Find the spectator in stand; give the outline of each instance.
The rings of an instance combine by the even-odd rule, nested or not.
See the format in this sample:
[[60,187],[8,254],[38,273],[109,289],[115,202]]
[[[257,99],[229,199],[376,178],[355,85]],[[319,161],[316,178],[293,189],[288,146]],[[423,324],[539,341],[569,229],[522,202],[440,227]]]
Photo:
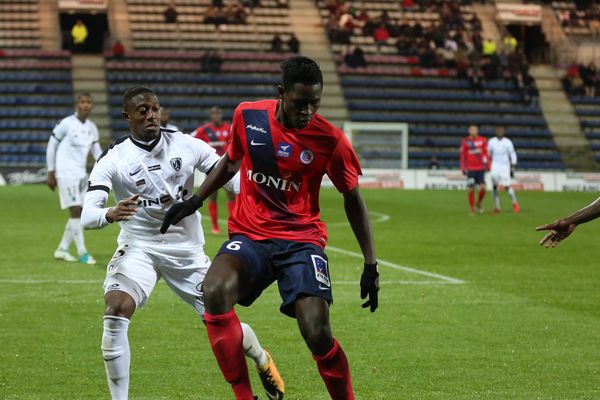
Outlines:
[[164,22],[167,23],[176,23],[177,21],[178,13],[175,5],[173,1],[172,1],[168,3],[167,7],[163,13],[164,17]]
[[81,19],[78,19],[74,25],[71,30],[71,34],[73,45],[73,52],[79,52],[83,50],[86,40],[88,36],[88,31],[86,26]]
[[508,54],[515,52],[517,48],[518,44],[517,40],[511,35],[509,34],[505,34],[503,38],[503,45],[504,51]]
[[414,0],[403,0],[402,3],[402,9],[405,10],[411,10],[415,8],[415,5]]
[[379,24],[379,28],[375,31],[373,36],[376,44],[378,48],[378,51],[381,51],[381,46],[385,45],[390,37],[390,34],[384,23]]
[[436,170],[440,168],[440,165],[436,156],[432,156],[428,164],[428,169],[432,170]]
[[490,57],[495,54],[497,49],[496,44],[494,41],[489,38],[486,38],[483,43],[483,56],[486,57]]
[[276,0],[277,6],[279,8],[288,8],[289,6],[289,1],[287,0]]
[[203,55],[201,61],[202,72],[215,73],[219,73],[221,69],[221,66],[223,62],[222,58],[219,53],[215,50],[207,50]]
[[223,8],[224,6],[224,1],[222,0],[213,0],[211,1],[212,7],[219,8]]
[[299,54],[300,52],[300,42],[293,32],[287,42],[287,45],[289,49],[289,51],[295,54]]
[[367,67],[367,62],[366,62],[363,50],[357,46],[347,46],[347,47],[344,53],[344,62],[348,67],[352,68]]
[[275,34],[271,41],[271,51],[277,53],[283,53],[284,51],[284,42],[280,36]]
[[585,92],[586,96],[591,97],[595,97],[595,89],[597,82],[598,71],[596,66],[594,62],[590,62],[587,67],[581,65],[579,69],[581,78],[583,82],[585,88]]
[[472,63],[471,68],[469,74],[469,82],[471,90],[483,93],[483,73],[480,66],[476,63]]
[[125,48],[123,44],[122,44],[120,40],[116,40],[112,48],[113,57],[118,60],[122,60],[124,58],[125,52]]

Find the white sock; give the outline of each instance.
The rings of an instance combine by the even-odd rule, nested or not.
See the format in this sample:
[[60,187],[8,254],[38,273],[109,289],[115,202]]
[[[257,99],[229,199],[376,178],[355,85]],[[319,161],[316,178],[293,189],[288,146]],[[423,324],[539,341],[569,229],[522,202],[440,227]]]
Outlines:
[[69,219],[66,224],[65,227],[61,241],[58,248],[61,250],[67,251],[68,252],[70,245],[73,239],[73,232],[71,228],[71,219]]
[[68,224],[71,224],[71,229],[73,233],[73,238],[75,242],[77,249],[78,255],[80,256],[87,252],[84,242],[83,229],[81,225],[81,222],[79,218],[70,218]]
[[507,190],[512,203],[514,204],[517,203],[516,195],[512,187],[509,187],[508,190]]
[[251,358],[256,366],[264,366],[267,361],[266,354],[263,349],[258,340],[256,335],[250,326],[244,323],[241,323],[243,334],[243,346],[245,354],[247,357]]
[[499,210],[500,208],[500,204],[499,195],[497,187],[494,187],[493,190],[493,197],[495,208]]
[[127,332],[130,321],[126,318],[111,316],[105,316],[103,324],[104,328],[102,340],[102,352],[107,376],[108,384],[112,400],[128,400],[128,395],[130,358],[130,351]]

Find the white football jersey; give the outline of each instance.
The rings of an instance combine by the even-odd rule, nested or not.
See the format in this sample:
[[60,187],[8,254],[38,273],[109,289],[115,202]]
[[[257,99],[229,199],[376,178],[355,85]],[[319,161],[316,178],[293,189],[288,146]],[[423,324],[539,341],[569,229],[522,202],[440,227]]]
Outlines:
[[512,141],[505,137],[501,139],[495,137],[488,140],[488,152],[492,162],[491,167],[492,173],[496,172],[500,173],[509,174],[511,165],[516,165],[517,161],[517,156]]
[[[91,173],[82,213],[82,223],[87,229],[100,228],[107,224],[105,217],[107,209],[103,208],[111,188],[117,202],[139,193],[139,208],[130,221],[120,222],[121,230],[118,241],[120,245],[134,243],[139,246],[160,244],[178,247],[193,246],[201,250],[204,243],[204,237],[200,224],[200,216],[198,212],[185,218],[176,225],[172,225],[164,235],[159,232],[166,212],[174,203],[188,198],[193,194],[194,174],[195,168],[207,174],[219,159],[214,149],[204,142],[179,132],[162,129],[159,138],[150,144],[141,143],[128,136],[116,140],[99,158]],[[225,186],[230,190],[239,191],[239,173]]]
[[47,156],[47,166],[49,171],[55,171],[56,177],[78,177],[85,176],[86,172],[86,166],[88,153],[93,150],[96,159],[101,151],[98,143],[99,139],[99,133],[96,124],[89,119],[82,123],[74,114],[63,119],[54,128],[50,141],[54,140],[59,141],[54,155],[50,154],[54,148],[49,142],[49,153]]

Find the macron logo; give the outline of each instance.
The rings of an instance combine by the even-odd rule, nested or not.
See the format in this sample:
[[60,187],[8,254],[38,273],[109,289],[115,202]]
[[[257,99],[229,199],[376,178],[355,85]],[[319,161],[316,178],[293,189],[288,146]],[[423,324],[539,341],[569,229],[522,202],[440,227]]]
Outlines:
[[260,127],[258,127],[254,125],[248,124],[246,127],[246,129],[248,129],[256,131],[262,133],[267,133],[266,130]]

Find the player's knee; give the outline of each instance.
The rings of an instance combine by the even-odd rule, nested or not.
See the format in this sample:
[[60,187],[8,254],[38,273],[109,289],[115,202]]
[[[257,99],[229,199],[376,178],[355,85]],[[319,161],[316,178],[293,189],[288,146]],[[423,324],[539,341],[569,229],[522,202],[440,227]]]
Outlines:
[[223,279],[220,277],[213,277],[211,278],[207,277],[202,285],[203,296],[205,303],[206,310],[210,313],[221,312],[233,305],[232,298],[234,298],[238,286],[236,279]]
[[308,324],[302,328],[302,334],[306,344],[312,353],[317,355],[324,354],[330,349],[333,342],[330,326],[326,323],[320,323],[316,322]]
[[130,319],[134,312],[136,308],[136,304],[131,296],[123,292],[119,292],[117,295],[116,292],[109,292],[105,297],[105,316],[113,316],[125,318]]

